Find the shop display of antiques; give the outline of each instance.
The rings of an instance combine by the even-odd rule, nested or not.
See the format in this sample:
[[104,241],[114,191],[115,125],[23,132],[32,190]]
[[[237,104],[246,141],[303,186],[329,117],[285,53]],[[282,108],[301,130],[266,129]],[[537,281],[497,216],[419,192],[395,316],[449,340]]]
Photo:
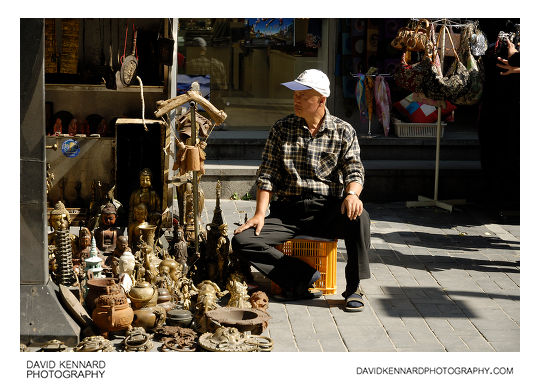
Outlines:
[[[233,261],[227,224],[223,219],[220,206],[221,184],[216,185],[216,204],[212,221],[204,225],[201,218],[204,196],[198,182],[204,173],[204,150],[207,139],[215,125],[222,123],[227,116],[201,97],[195,84],[188,93],[167,101],[159,101],[156,116],[166,118],[169,111],[186,102],[192,102],[190,115],[180,116],[180,124],[171,138],[177,142],[176,162],[174,184],[176,188],[179,212],[170,226],[163,221],[165,208],[162,199],[152,185],[157,171],[143,166],[138,172],[139,179],[127,202],[120,202],[110,193],[106,199],[95,199],[88,208],[90,215],[75,228],[71,223],[70,214],[62,201],[58,201],[50,212],[48,244],[50,277],[62,290],[62,304],[77,323],[83,327],[78,345],[70,347],[57,339],[41,346],[41,351],[139,351],[189,352],[198,351],[268,351],[273,347],[270,339],[260,336],[271,318],[267,312],[268,298],[264,292],[250,293],[244,276]],[[211,119],[195,111],[197,103],[203,104]]]

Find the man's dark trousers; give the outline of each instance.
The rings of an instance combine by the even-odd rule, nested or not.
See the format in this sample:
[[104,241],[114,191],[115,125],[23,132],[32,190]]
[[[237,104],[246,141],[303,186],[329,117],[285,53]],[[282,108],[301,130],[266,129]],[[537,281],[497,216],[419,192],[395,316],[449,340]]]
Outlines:
[[326,197],[320,197],[305,199],[299,197],[274,201],[270,204],[270,215],[265,219],[264,226],[259,235],[255,235],[255,228],[250,228],[234,236],[232,242],[233,252],[240,258],[251,263],[258,270],[281,287],[287,290],[307,286],[315,271],[310,265],[296,258],[287,256],[273,247],[299,235],[307,235],[316,237],[344,239],[347,252],[347,261],[345,269],[346,289],[344,293],[345,297],[357,290],[360,280],[370,278],[368,250],[370,245],[370,217],[365,209],[357,219],[351,221],[346,215],[341,213],[342,198]]

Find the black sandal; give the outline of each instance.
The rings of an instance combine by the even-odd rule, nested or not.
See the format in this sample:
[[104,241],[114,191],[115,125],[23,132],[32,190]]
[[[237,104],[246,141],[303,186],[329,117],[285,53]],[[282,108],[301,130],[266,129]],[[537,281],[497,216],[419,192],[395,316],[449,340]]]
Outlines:
[[359,312],[363,311],[364,307],[363,296],[360,292],[355,292],[347,297],[345,300],[345,311],[352,312]]

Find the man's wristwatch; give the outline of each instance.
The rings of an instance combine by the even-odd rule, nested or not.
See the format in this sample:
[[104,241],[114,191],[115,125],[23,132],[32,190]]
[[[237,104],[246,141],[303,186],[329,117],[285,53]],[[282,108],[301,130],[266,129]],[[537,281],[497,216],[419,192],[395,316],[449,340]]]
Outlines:
[[351,190],[349,191],[346,192],[347,197],[349,195],[354,195],[358,197],[359,198],[358,194],[355,192]]

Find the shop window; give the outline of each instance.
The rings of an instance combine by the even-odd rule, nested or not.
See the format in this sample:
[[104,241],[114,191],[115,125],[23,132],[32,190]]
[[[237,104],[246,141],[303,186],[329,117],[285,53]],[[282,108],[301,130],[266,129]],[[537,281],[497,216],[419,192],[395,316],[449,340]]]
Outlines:
[[278,119],[293,112],[291,91],[279,84],[291,80],[308,67],[324,69],[329,52],[323,52],[322,43],[322,31],[326,21],[322,19],[252,18],[254,19],[180,19],[178,34],[178,65],[177,94],[185,92],[194,80],[198,82],[204,95],[218,108],[224,110],[229,116],[220,129],[229,130],[266,130]]

